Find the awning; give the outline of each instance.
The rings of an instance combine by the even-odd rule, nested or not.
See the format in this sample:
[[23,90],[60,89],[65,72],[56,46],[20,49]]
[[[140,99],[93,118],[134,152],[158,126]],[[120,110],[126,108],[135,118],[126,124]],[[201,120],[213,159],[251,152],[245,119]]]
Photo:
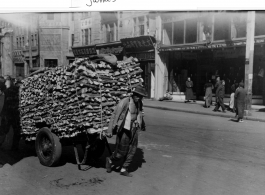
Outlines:
[[123,51],[123,46],[121,42],[119,41],[115,42],[113,42],[107,43],[98,44],[96,45],[96,49],[99,50],[99,54],[105,54],[110,53],[116,55],[120,55]]
[[72,51],[74,55],[74,57],[88,57],[90,55],[97,55],[96,49],[96,45],[86,45],[88,46],[72,47]]
[[121,39],[122,45],[123,45],[126,52],[127,53],[140,52],[154,50],[156,41],[154,37],[150,36],[141,36],[137,37],[127,38]]

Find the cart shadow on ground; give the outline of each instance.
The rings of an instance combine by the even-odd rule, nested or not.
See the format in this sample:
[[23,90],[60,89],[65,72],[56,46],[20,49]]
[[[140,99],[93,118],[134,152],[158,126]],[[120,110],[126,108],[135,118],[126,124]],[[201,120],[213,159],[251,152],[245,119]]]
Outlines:
[[28,157],[37,156],[35,150],[34,144],[25,144],[25,143],[21,141],[20,143],[19,150],[17,151],[12,151],[10,148],[12,147],[8,144],[3,144],[0,148],[0,167],[6,164],[10,164],[11,166],[17,163],[23,159]]
[[[110,157],[110,154],[106,146],[103,154],[100,158],[96,160],[88,157],[86,165],[82,165],[82,171],[87,171],[92,168],[105,168],[106,161],[106,157]],[[77,165],[74,150],[72,146],[67,146],[63,148],[62,154],[60,162],[57,166],[63,166],[68,163],[69,163]],[[141,168],[143,163],[146,163],[144,156],[143,150],[141,148],[137,148],[133,161],[130,167],[129,166],[129,171],[132,172],[136,171],[139,168]],[[119,172],[122,164],[124,160],[120,160],[112,164],[114,165],[112,169],[114,171]],[[78,150],[79,156],[80,161],[82,161],[84,156],[84,151],[83,151],[81,146],[79,145],[77,146]],[[112,152],[114,151],[115,145],[110,143],[109,144],[110,148]]]

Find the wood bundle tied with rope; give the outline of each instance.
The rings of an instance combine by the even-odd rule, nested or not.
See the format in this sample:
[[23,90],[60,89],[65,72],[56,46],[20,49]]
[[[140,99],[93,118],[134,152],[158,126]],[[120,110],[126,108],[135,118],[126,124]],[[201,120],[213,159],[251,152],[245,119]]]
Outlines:
[[60,138],[68,138],[73,137],[80,133],[87,131],[89,133],[101,132],[107,130],[109,121],[116,104],[123,98],[129,96],[129,90],[143,83],[141,76],[142,70],[136,58],[131,58],[125,61],[119,61],[115,67],[105,61],[93,61],[88,58],[77,58],[72,65],[53,68],[46,68],[36,72],[22,81],[23,83],[20,89],[20,107],[22,134],[28,142],[36,139],[36,133],[39,131],[38,124],[44,124],[50,127],[51,131],[55,133]]

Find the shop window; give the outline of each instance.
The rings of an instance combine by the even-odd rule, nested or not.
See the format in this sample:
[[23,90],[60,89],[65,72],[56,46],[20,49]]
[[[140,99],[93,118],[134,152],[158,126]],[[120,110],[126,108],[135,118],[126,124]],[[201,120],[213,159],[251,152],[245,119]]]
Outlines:
[[265,35],[265,22],[264,24],[265,18],[265,12],[263,11],[256,11],[255,22],[255,36],[264,35]]
[[235,38],[247,37],[246,36],[247,20],[247,13],[245,12],[241,12],[243,13],[235,13],[232,19],[233,23],[233,29],[231,29],[232,33],[232,37]]
[[56,59],[45,59],[44,62],[44,66],[47,67],[57,67],[58,65],[58,60]]
[[16,67],[16,77],[23,77],[24,75],[24,64],[17,64]]
[[21,47],[19,45],[19,38],[17,36],[17,48]]
[[139,33],[140,35],[144,35],[145,31],[144,30],[144,25],[139,25]]
[[32,62],[33,67],[40,67],[40,65],[36,59],[35,58]]
[[186,23],[186,28],[185,39],[185,43],[193,43],[197,41],[197,19],[194,20],[194,19],[190,20],[187,20]]
[[230,39],[230,30],[231,22],[229,17],[225,15],[222,14],[222,15],[215,16],[214,21],[214,40],[226,40]]
[[92,32],[90,27],[89,30],[89,44],[92,44]]
[[34,39],[34,35],[31,35],[31,45],[34,46],[35,46]]
[[22,37],[22,46],[25,46],[24,37]]
[[72,43],[71,45],[73,48],[74,44],[74,34],[71,34],[71,43]]
[[47,16],[47,20],[54,20],[54,13],[48,13]]
[[88,29],[85,29],[84,37],[85,35],[84,39],[85,37],[85,45],[88,45]]
[[38,41],[37,34],[35,34],[35,41],[36,45],[38,45]]
[[174,22],[174,29],[173,33],[174,31],[173,38],[173,44],[183,44],[184,42],[184,21],[177,21],[179,22]]
[[166,45],[172,45],[172,33],[173,35],[172,28],[172,23],[164,23],[163,26],[163,43]]

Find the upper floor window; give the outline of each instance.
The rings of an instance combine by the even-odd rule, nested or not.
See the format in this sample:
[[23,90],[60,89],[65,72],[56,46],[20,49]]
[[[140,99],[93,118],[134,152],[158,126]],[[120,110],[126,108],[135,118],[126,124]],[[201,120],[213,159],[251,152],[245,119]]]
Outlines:
[[229,16],[225,14],[219,14],[214,17],[214,40],[227,40],[231,38],[230,33],[231,35],[231,20]]
[[265,18],[265,12],[263,11],[256,11],[255,22],[255,36],[264,35],[265,35],[265,22],[264,24]]
[[163,26],[163,42],[165,45],[169,45],[173,44],[173,40],[172,42],[173,36],[173,26],[172,28],[173,23],[164,23]]
[[185,37],[185,43],[193,43],[197,41],[197,19],[189,19],[191,20],[186,20],[186,24]]
[[183,44],[184,42],[184,21],[177,21],[179,22],[174,22],[174,26],[173,31],[174,29],[173,34],[174,32],[173,37],[173,44]]
[[246,37],[247,33],[247,12],[237,12],[232,14],[231,33],[231,38],[237,38]]
[[54,13],[47,13],[47,20],[54,20]]

